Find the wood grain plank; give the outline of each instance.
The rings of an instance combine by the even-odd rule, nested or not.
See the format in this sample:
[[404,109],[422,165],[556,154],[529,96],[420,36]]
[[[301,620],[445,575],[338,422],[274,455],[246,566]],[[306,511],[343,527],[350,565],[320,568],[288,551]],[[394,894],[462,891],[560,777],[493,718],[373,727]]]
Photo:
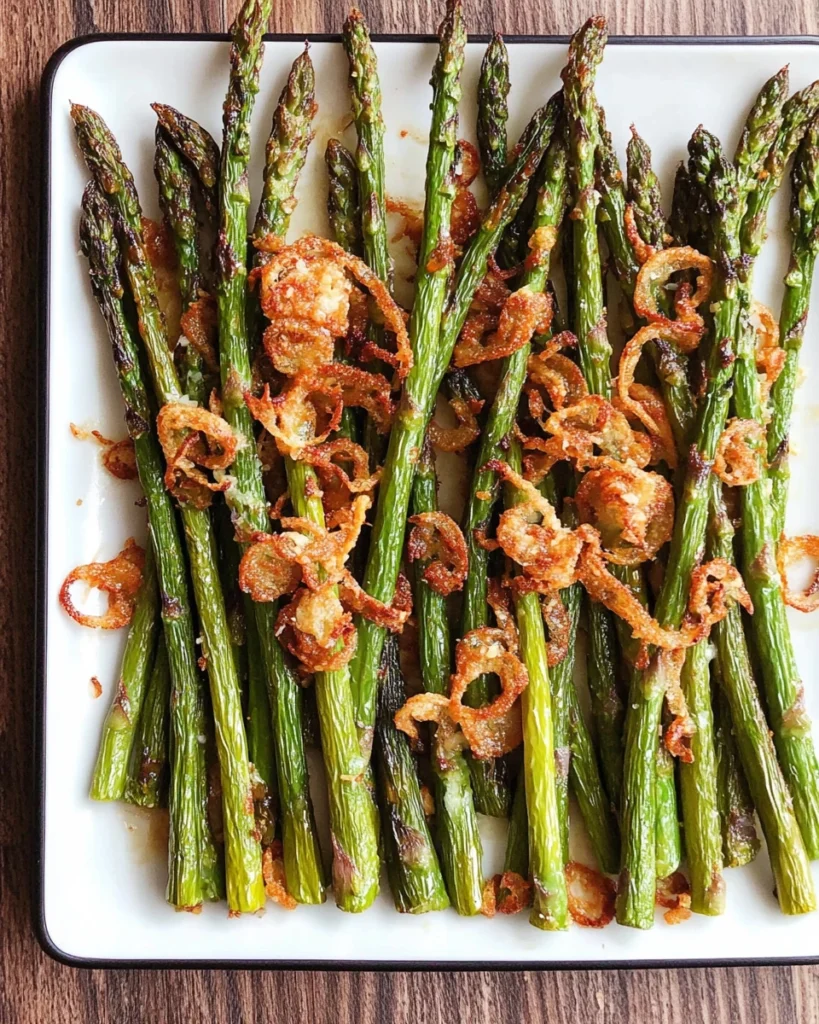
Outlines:
[[[81,34],[104,31],[225,31],[236,0],[3,0],[0,10],[0,419],[0,619],[0,1024],[136,1024],[145,1020],[161,1024],[248,1024],[260,1021],[307,1021],[311,1024],[451,1024],[456,1021],[598,1024],[728,1022],[778,1024],[819,1020],[819,968],[487,974],[351,974],[323,973],[74,971],[49,960],[36,945],[31,924],[30,874],[34,860],[34,782],[30,765],[33,712],[31,697],[34,527],[31,496],[34,490],[34,439],[37,380],[34,373],[37,252],[39,149],[38,83],[47,58],[63,41]],[[608,16],[612,32],[627,34],[798,34],[819,32],[819,7],[808,0],[726,0],[718,5],[704,0],[602,0],[594,7]],[[568,33],[589,13],[587,2],[556,0],[553,4],[500,1],[473,3],[467,13],[470,32]],[[312,33],[338,30],[347,8],[343,0],[278,0],[271,21],[271,31]],[[367,0],[362,4],[375,32],[429,32],[434,29],[441,5],[423,0]]]

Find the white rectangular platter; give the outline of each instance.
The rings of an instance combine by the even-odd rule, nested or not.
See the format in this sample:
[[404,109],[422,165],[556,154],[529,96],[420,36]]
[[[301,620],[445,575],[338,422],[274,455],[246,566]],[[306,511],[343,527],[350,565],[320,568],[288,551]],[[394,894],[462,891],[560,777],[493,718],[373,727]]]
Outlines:
[[[395,913],[385,884],[376,905],[363,916],[344,915],[332,903],[285,913],[271,903],[263,916],[229,920],[224,906],[207,907],[200,916],[174,913],[163,900],[165,869],[160,829],[124,806],[92,804],[87,795],[102,720],[115,683],[124,636],[81,628],[59,609],[59,583],[74,565],[113,557],[130,534],[142,539],[145,527],[136,487],[106,475],[93,444],[72,438],[69,422],[98,429],[111,438],[124,435],[122,408],[103,323],[93,303],[77,241],[78,204],[88,174],[75,147],[68,111],[69,99],[93,106],[112,126],[135,177],[147,216],[157,216],[151,101],[168,102],[202,122],[218,140],[221,136],[221,107],[227,79],[228,43],[209,39],[102,38],[69,45],[50,64],[45,92],[47,250],[44,309],[41,590],[42,834],[40,936],[52,956],[89,966],[133,962],[257,965],[394,966],[567,966],[819,958],[819,915],[789,920],[778,911],[764,849],[750,868],[727,872],[728,908],[722,919],[694,918],[675,928],[658,923],[648,934],[617,927],[546,934],[527,925],[526,917],[463,919],[450,911],[413,918]],[[621,158],[632,122],[651,145],[667,198],[691,131],[702,121],[732,150],[748,106],[763,82],[787,62],[795,90],[819,75],[819,41],[723,42],[622,40],[609,44],[597,86]],[[392,39],[377,42],[384,101],[388,193],[411,202],[422,203],[434,42]],[[317,41],[311,51],[317,74],[317,134],[300,185],[291,238],[308,231],[326,234],[324,148],[330,135],[350,138],[345,58],[338,42]],[[819,405],[811,396],[819,359],[819,301],[806,335],[803,360],[808,382],[799,392],[793,432],[796,452],[788,532],[817,531],[816,481],[819,477]],[[510,42],[512,77],[510,136],[514,140],[532,110],[556,90],[566,49],[564,41]],[[303,45],[295,39],[268,40],[253,128],[252,190],[258,191],[264,142],[287,69]],[[787,260],[786,187],[771,211],[771,234],[756,273],[757,297],[778,310]],[[819,617],[790,616],[811,714],[819,719]],[[476,87],[483,43],[470,43],[464,79],[461,136],[474,138]],[[501,869],[505,823],[482,821],[487,876]],[[102,681],[102,699],[91,699],[90,677]]]

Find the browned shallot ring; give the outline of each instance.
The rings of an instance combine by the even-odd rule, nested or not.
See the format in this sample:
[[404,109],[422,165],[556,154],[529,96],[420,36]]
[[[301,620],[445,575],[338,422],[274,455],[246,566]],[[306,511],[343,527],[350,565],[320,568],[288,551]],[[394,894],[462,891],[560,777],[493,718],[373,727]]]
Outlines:
[[514,614],[512,610],[510,592],[504,580],[497,577],[489,577],[487,591],[487,604],[491,607],[494,614],[497,626],[504,634],[506,647],[511,652],[517,654],[519,650],[519,637]]
[[[199,406],[173,401],[162,407],[157,416],[157,433],[166,461],[165,485],[170,492],[199,506],[208,503],[207,491],[225,491],[226,483],[211,481],[198,467],[213,470],[226,469],[233,463],[238,449],[238,439],[227,422],[219,416]],[[193,485],[186,488],[186,480]]]
[[180,319],[180,328],[186,340],[198,352],[209,372],[216,373],[220,369],[216,347],[217,331],[217,306],[214,298],[208,292],[200,292],[198,299],[190,304]]
[[447,596],[463,587],[468,567],[468,553],[463,533],[451,517],[441,511],[432,511],[411,516],[408,521],[413,524],[407,543],[407,553],[410,561],[420,560],[429,561],[423,571],[423,578],[434,591],[442,596]]
[[613,882],[606,876],[582,864],[572,861],[565,866],[565,874],[567,886],[568,908],[573,921],[580,926],[599,929],[609,924],[614,918],[616,889]]
[[632,389],[635,385],[634,375],[645,344],[657,340],[673,343],[682,352],[691,352],[699,343],[701,333],[685,329],[675,321],[662,320],[642,327],[625,345],[620,358],[617,382],[617,393],[623,408],[638,418],[652,435],[659,435],[661,431],[660,425],[646,408],[632,394]]
[[259,247],[274,254],[263,269],[263,274],[281,274],[297,265],[301,260],[320,258],[336,263],[350,273],[371,295],[383,317],[385,325],[395,336],[396,352],[379,349],[378,356],[396,367],[399,378],[403,380],[412,366],[413,358],[404,315],[384,283],[362,260],[354,256],[335,243],[314,235],[308,235],[289,245],[270,237]]
[[255,602],[272,602],[296,590],[302,579],[301,567],[292,560],[292,552],[286,547],[288,540],[283,534],[261,534],[246,549],[240,562],[239,571],[239,584],[242,591],[249,594]]
[[780,337],[779,324],[769,307],[754,300],[751,311],[751,323],[756,333],[755,358],[757,370],[764,379],[760,382],[761,398],[764,407],[767,403],[772,387],[783,370],[786,360],[786,352],[780,345]]
[[394,633],[401,632],[412,610],[412,597],[410,583],[403,574],[399,574],[393,599],[390,604],[386,604],[369,595],[347,570],[340,581],[341,600],[346,607]]
[[635,433],[629,424],[626,416],[605,399],[596,395],[589,395],[579,401],[551,414],[544,426],[545,431],[558,437],[566,448],[578,452],[589,451],[589,456],[579,468],[595,464],[589,448],[596,446],[606,455],[623,462],[630,460],[639,467],[646,465],[651,457],[651,442],[646,435]]
[[629,386],[630,405],[627,409],[622,405],[619,394],[613,397],[612,404],[626,415],[630,422],[637,422],[645,424],[645,418],[635,413],[633,403],[640,406],[645,414],[651,418],[657,429],[656,433],[649,432],[652,448],[650,463],[655,465],[664,461],[669,468],[674,469],[678,466],[678,453],[666,406],[661,394],[656,388],[636,382]]
[[799,593],[791,589],[788,578],[788,567],[795,562],[804,558],[819,560],[819,536],[809,534],[793,537],[781,536],[777,550],[777,564],[782,582],[783,598],[786,604],[802,612],[809,613],[819,608],[819,569],[815,572],[812,580],[804,592]]
[[[319,593],[301,589],[297,590],[293,598],[279,613],[275,631],[290,652],[309,672],[328,672],[341,670],[354,656],[357,640],[357,634],[350,614],[344,611],[334,594],[335,585],[331,583]],[[297,620],[301,603],[312,595],[327,603],[327,614],[335,613],[322,638],[326,642],[322,643],[315,636],[299,627]]]
[[633,249],[637,263],[642,266],[657,253],[656,248],[643,240],[637,225],[634,204],[630,202],[626,207],[624,214],[624,228],[626,236]]
[[[525,285],[509,296],[499,314],[497,328],[484,343],[480,335],[467,324],[454,350],[453,360],[456,367],[461,368],[510,355],[527,344],[535,333],[542,333],[549,329],[553,313],[553,303],[548,293],[533,292]],[[481,323],[474,317],[468,324]]]
[[[528,684],[528,675],[525,667],[518,657],[507,649],[505,644],[506,636],[501,628],[481,627],[468,633],[458,641],[456,648],[456,672],[451,676],[450,699],[450,713],[454,721],[463,726],[465,720],[486,720],[501,717],[509,711],[517,698]],[[466,707],[461,701],[470,683],[483,674],[496,674],[500,680],[501,692],[491,703],[479,708]]]
[[[343,485],[350,494],[371,492],[376,485],[381,475],[380,469],[373,474],[369,474],[369,456],[362,447],[348,438],[338,437],[321,445],[308,447],[299,451],[298,459],[311,465],[318,471],[320,476],[334,477]],[[339,463],[348,464],[352,467],[352,478]]]
[[462,452],[480,436],[480,428],[475,414],[483,406],[482,402],[478,405],[477,409],[473,409],[472,404],[464,399],[455,397],[449,399],[449,404],[458,422],[456,427],[442,427],[433,419],[430,423],[428,430],[429,440],[433,447],[443,452]]
[[[64,610],[78,623],[89,628],[117,629],[129,624],[132,617],[137,594],[142,581],[145,551],[129,537],[123,548],[115,558],[103,563],[96,562],[76,567],[65,578],[59,592],[59,601]],[[89,587],[107,594],[108,606],[103,615],[89,615],[81,612],[76,607],[71,596],[71,586],[80,580]]]
[[[318,373],[304,373],[294,377],[280,394],[271,397],[270,386],[266,384],[262,396],[258,399],[248,392],[243,396],[252,416],[259,421],[274,439],[281,454],[292,455],[304,448],[322,444],[339,425],[343,409],[342,388],[332,385]],[[329,405],[329,410],[316,404],[317,396],[322,396]],[[319,416],[325,420],[319,428]]]
[[637,565],[652,559],[671,537],[674,524],[674,495],[672,486],[664,477],[611,459],[600,459],[597,468],[587,471],[578,487],[575,498],[581,521],[592,525],[600,533],[606,559],[621,565]]
[[712,261],[706,256],[689,246],[667,248],[655,253],[641,267],[636,280],[633,303],[636,314],[649,322],[668,321],[658,307],[656,294],[670,279],[673,274],[686,270],[697,271],[696,290],[687,300],[683,309],[678,309],[678,324],[689,324],[692,330],[701,334],[704,329],[704,321],[696,311],[710,296],[714,273]]
[[312,371],[325,364],[332,362],[334,354],[334,340],[329,330],[305,320],[288,317],[282,317],[272,320],[264,332],[262,340],[267,355],[275,369],[286,376],[291,377],[305,371]]
[[747,486],[759,480],[762,474],[764,453],[766,449],[766,431],[764,425],[755,421],[734,418],[729,421],[718,442],[712,471],[728,486]]

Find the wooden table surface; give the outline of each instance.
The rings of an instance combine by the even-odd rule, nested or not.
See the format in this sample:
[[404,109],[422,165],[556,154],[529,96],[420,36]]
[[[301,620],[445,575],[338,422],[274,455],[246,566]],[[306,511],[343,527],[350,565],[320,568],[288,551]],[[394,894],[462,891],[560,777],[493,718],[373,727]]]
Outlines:
[[[478,974],[342,974],[326,973],[77,971],[58,965],[40,951],[32,930],[31,879],[34,856],[34,781],[31,767],[32,721],[34,515],[36,378],[34,370],[39,200],[39,79],[49,55],[63,42],[78,35],[99,32],[224,32],[239,0],[1,0],[0,7],[0,466],[0,841],[0,1024],[136,1024],[200,1024],[287,1020],[347,1024],[413,1021],[446,1024],[461,1020],[590,1024],[594,1022],[761,1022],[777,1024],[819,1020],[819,968],[803,968]],[[568,34],[594,9],[606,14],[613,34],[798,34],[819,32],[819,7],[810,0],[600,0],[592,5],[570,1],[467,0],[470,31]],[[442,3],[425,0],[364,0],[363,6],[374,32],[429,32],[439,20]],[[270,31],[337,32],[346,11],[346,0],[275,0]]]

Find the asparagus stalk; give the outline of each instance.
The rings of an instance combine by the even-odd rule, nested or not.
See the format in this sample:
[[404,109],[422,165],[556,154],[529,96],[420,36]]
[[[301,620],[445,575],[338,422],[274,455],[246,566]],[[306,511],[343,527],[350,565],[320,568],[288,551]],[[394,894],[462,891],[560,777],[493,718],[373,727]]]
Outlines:
[[[364,580],[365,590],[383,602],[392,600],[399,567],[412,479],[437,390],[475,292],[486,271],[488,258],[518,207],[551,135],[557,114],[557,100],[537,112],[521,144],[517,158],[463,258],[456,277],[454,293],[444,316],[440,320],[450,269],[430,270],[428,264],[435,246],[446,241],[453,189],[452,172],[456,130],[453,115],[459,95],[458,76],[465,37],[459,3],[451,4],[441,37],[453,44],[442,47],[433,77],[439,86],[433,106],[433,120],[427,167],[425,223],[420,252],[416,297],[409,328],[415,362],[407,378],[393,427],[379,488],[379,497]],[[352,668],[356,681],[357,719],[365,729],[374,719],[376,683],[384,629],[366,620],[358,621],[358,645]]]
[[[482,850],[469,771],[465,757],[456,750],[444,760],[433,756],[431,760],[435,780],[436,836],[450,899],[458,914],[470,916],[480,912],[482,901]],[[450,634],[445,600],[422,579],[425,566],[422,562],[415,566],[415,607],[419,628],[419,646],[421,673],[425,689],[429,692],[448,695],[451,666]],[[429,445],[425,443],[418,465],[412,494],[413,512],[417,514],[438,510],[437,483],[433,453]]]
[[730,710],[719,679],[719,662],[715,659],[712,663],[712,677],[716,682],[717,692],[713,693],[716,720],[715,747],[717,756],[718,796],[722,835],[723,860],[726,867],[740,867],[752,861],[759,851],[760,843],[756,830],[754,808],[737,750],[730,714]]
[[[358,137],[355,159],[360,199],[360,215],[363,259],[382,281],[389,283],[391,272],[387,238],[384,143],[385,128],[381,108],[381,92],[377,59],[363,15],[354,7],[343,25],[342,39],[349,61],[349,80],[354,120]],[[383,439],[369,418],[365,426],[365,446],[370,455],[373,468],[380,462],[383,451]],[[385,327],[375,319],[368,326],[368,337],[382,347]]]
[[789,432],[797,381],[798,363],[807,317],[812,280],[819,239],[815,221],[816,197],[819,187],[819,160],[819,117],[808,126],[793,168],[790,228],[792,237],[791,258],[785,281],[785,292],[780,320],[780,342],[787,355],[785,365],[772,390],[771,401],[771,420],[768,427],[768,452],[769,474],[772,484],[772,514],[774,537],[779,536],[784,531],[787,491],[790,477],[789,458]]
[[149,543],[146,555],[142,581],[137,597],[120,668],[120,674],[114,698],[105,720],[90,791],[91,798],[97,800],[119,800],[124,795],[131,751],[140,729],[143,706],[149,684],[159,628],[159,600],[156,565],[152,548]]
[[[567,63],[562,73],[568,125],[571,169],[573,274],[575,289],[575,327],[581,366],[591,393],[609,397],[611,384],[611,348],[608,340],[596,220],[597,216],[598,194],[595,188],[595,150],[599,133],[597,105],[594,96],[594,77],[602,58],[607,36],[605,19],[590,18],[572,39]],[[588,601],[589,647],[588,678],[604,776],[609,795],[615,806],[619,801],[623,769],[622,753],[624,708],[616,686],[614,627],[610,613],[596,602]]]
[[294,61],[276,107],[272,129],[266,146],[262,193],[255,220],[252,237],[254,242],[262,242],[266,237],[284,238],[297,203],[295,196],[296,183],[305,163],[308,149],[314,135],[312,124],[317,107],[314,100],[315,74],[306,46],[304,52]]
[[199,183],[208,213],[212,216],[216,215],[218,208],[218,192],[220,157],[219,147],[210,134],[198,123],[172,107],[161,103],[153,103],[152,108],[156,114],[164,135],[194,170]]
[[632,135],[627,145],[627,194],[634,205],[635,223],[643,241],[657,249],[663,248],[665,244],[666,232],[665,218],[662,207],[662,197],[659,181],[653,169],[651,150],[632,125],[631,130]]
[[[199,685],[191,603],[188,591],[185,558],[172,502],[164,486],[164,470],[158,443],[150,425],[151,411],[141,370],[135,330],[126,312],[124,284],[120,274],[120,256],[114,232],[114,221],[102,188],[92,182],[83,195],[80,228],[80,245],[90,264],[92,290],[107,324],[130,434],[134,441],[139,478],[148,503],[149,533],[155,557],[162,598],[161,613],[169,657],[172,685],[171,728],[173,737],[171,784],[169,795],[170,816],[168,901],[179,908],[196,909],[203,901],[200,846],[197,704]],[[84,120],[87,112],[79,110],[75,116]]]
[[[247,173],[249,156],[248,137],[262,57],[262,37],[270,9],[270,0],[248,0],[234,23],[230,81],[224,109],[224,132],[220,187],[220,224],[217,257],[217,293],[223,413],[241,442],[231,472],[237,483],[225,494],[238,532],[243,535],[270,531],[262,473],[256,449],[253,422],[243,396],[252,383],[246,316],[247,268],[245,261],[249,196]],[[285,871],[289,891],[299,903],[321,903],[324,898],[324,874],[313,818],[301,724],[302,693],[275,635],[276,603],[253,603],[253,610],[270,704],[274,718]],[[265,155],[275,163],[267,169],[254,237],[262,238],[285,223],[287,211],[282,206],[289,179],[280,174],[291,158],[288,146],[302,146],[300,132],[295,139],[277,133],[291,125],[287,116],[280,111]],[[309,57],[301,56],[297,79],[309,78]],[[307,105],[306,117],[312,116],[312,96],[308,90],[297,93]],[[283,95],[284,105],[292,99],[288,86]]]
[[383,677],[379,690],[379,708],[376,729],[376,749],[378,797],[384,825],[383,834],[388,874],[396,908],[401,913],[419,914],[448,907],[449,901],[422,803],[414,761],[406,736],[395,728],[393,717],[405,702],[406,694],[400,667],[397,636],[392,635],[385,644],[383,655]]
[[[531,346],[527,344],[503,360],[498,390],[483,430],[464,515],[464,528],[468,557],[468,571],[463,594],[462,630],[464,634],[487,623],[487,578],[488,554],[477,538],[487,529],[498,492],[497,473],[484,467],[491,459],[505,459],[504,446],[513,426],[526,376]],[[567,155],[564,137],[559,133],[550,144],[538,175],[538,199],[530,230],[558,229],[566,204]],[[486,773],[491,770],[491,762],[473,762],[473,782],[480,811],[498,816],[508,812],[508,795],[505,787],[490,786]],[[523,272],[520,285],[536,292],[546,288],[552,253],[544,251],[538,264]],[[487,680],[482,677],[474,681],[467,694],[467,701],[475,707],[485,704],[489,697]]]
[[633,248],[625,234],[624,221],[627,200],[625,185],[610,133],[607,128],[604,109],[597,106],[598,138],[595,153],[596,184],[600,197],[598,219],[602,225],[614,271],[626,294],[631,297],[639,268]]
[[772,389],[770,402],[771,416],[767,433],[768,446],[767,451],[768,475],[771,482],[771,527],[774,540],[784,532],[787,495],[790,477],[789,456],[789,437],[799,365],[799,357],[807,319],[814,269],[819,245],[819,120],[816,116],[808,127],[793,166],[790,226],[791,236],[791,252],[780,316],[780,343],[786,354],[785,364]]
[[325,155],[329,181],[328,212],[331,230],[336,242],[349,252],[358,255],[361,249],[360,203],[354,158],[350,153],[338,140],[331,138],[327,144]]
[[[516,782],[509,822],[509,827],[503,865],[503,872],[513,872],[524,878],[528,878],[529,870],[528,821],[525,786],[525,772],[521,771]],[[564,849],[564,861],[567,860],[567,851]]]
[[[682,491],[684,499],[678,511],[664,579],[654,614],[662,627],[678,628],[687,605],[692,571],[704,545],[709,495],[708,485],[716,446],[725,423],[733,368],[734,340],[738,312],[736,266],[739,255],[739,208],[735,172],[724,156],[717,139],[699,127],[689,143],[690,172],[707,196],[714,230],[717,268],[713,301],[714,325],[707,358],[705,391],[699,405]],[[662,662],[655,656],[632,690],[632,705],[627,721],[623,800],[621,820],[622,847],[620,879],[617,900],[617,919],[621,924],[648,929],[654,919],[656,798],[656,745],[665,686]]]
[[165,638],[160,633],[139,724],[131,751],[124,794],[125,802],[149,808],[160,807],[165,799],[169,762],[168,729],[169,702],[171,685],[169,660]]
[[[761,705],[745,640],[741,611],[737,605],[729,609],[727,617],[714,627],[713,639],[718,651],[719,673],[717,679],[728,704],[739,755],[764,834],[780,907],[785,914],[801,914],[815,909],[816,901],[810,863],[794,811],[791,796],[779,765],[767,720]],[[712,495],[708,528],[707,558],[731,557],[735,530],[724,503],[720,482],[714,476],[710,483]]]
[[680,788],[691,891],[691,908],[694,912],[714,916],[723,913],[725,908],[725,885],[722,873],[723,863],[722,837],[719,810],[716,757],[714,744],[708,652],[705,642],[694,645],[687,651],[681,678],[681,685],[695,729],[691,742],[692,762],[680,764]]
[[[759,658],[767,706],[779,758],[793,797],[797,818],[811,859],[819,857],[819,765],[810,732],[810,723],[804,708],[803,690],[793,649],[775,556],[776,541],[762,453],[757,454],[759,479],[741,489],[742,526],[741,538],[744,575],[754,606],[751,628]],[[749,193],[741,233],[741,248],[744,259],[739,284],[739,298],[742,309],[737,335],[734,403],[739,418],[765,422],[755,358],[755,334],[747,318],[751,303],[751,273],[765,237],[767,208],[783,177],[787,162],[819,108],[819,82],[794,95],[784,106],[774,141],[758,173],[756,187]]]
[[[183,312],[200,297],[203,280],[198,233],[199,229],[194,201],[192,173],[162,129],[158,124],[156,131],[156,141],[154,169],[159,187],[159,202],[165,222],[172,236],[179,266],[179,286]],[[201,355],[193,345],[188,344],[183,348],[180,363],[180,373],[186,394],[200,404],[205,404],[208,394]]]
[[495,193],[503,177],[507,162],[507,131],[508,109],[507,99],[510,88],[509,71],[509,55],[502,36],[495,32],[487,48],[482,62],[478,88],[478,105],[477,136],[484,177],[489,194]]
[[385,129],[381,108],[381,90],[377,66],[377,60],[362,13],[353,7],[344,25],[342,40],[349,59],[350,73],[350,86],[354,117],[358,138],[358,145],[355,157],[361,201],[362,246],[365,260],[374,272],[385,282],[389,280],[390,268],[387,240],[385,188],[385,168],[383,142]]
[[[564,846],[559,819],[552,697],[544,629],[539,597],[536,593],[514,595],[521,656],[528,673],[529,682],[521,697],[523,728],[523,760],[528,826],[529,870],[533,883],[533,905],[529,920],[533,926],[546,930],[562,930],[568,927],[567,891],[564,870]],[[512,441],[509,452],[509,464],[518,473],[521,469],[521,452],[519,442]],[[522,499],[518,490],[507,488],[506,503],[516,503]]]
[[[315,673],[315,689],[329,800],[330,826],[333,845],[333,883],[336,901],[341,910],[360,913],[370,906],[378,892],[380,866],[373,804],[366,778],[368,759],[362,751],[355,721],[349,667],[336,671]],[[289,490],[296,515],[307,518],[322,527],[326,524],[317,478],[311,465],[287,458],[286,465]]]
[[[203,639],[203,652],[207,660],[221,766],[226,837],[226,870],[229,907],[236,912],[253,912],[263,905],[264,897],[259,846],[255,836],[252,809],[248,803],[250,779],[238,681],[231,649],[223,599],[215,557],[215,544],[209,513],[184,505],[181,512]],[[159,308],[153,271],[145,255],[141,223],[141,211],[132,176],[124,164],[118,146],[101,118],[87,107],[71,106],[79,144],[90,170],[111,206],[124,241],[123,255],[139,318],[139,326],[152,374],[157,399],[160,404],[178,400],[182,394],[168,344],[164,322]],[[163,592],[169,593],[160,572]],[[155,543],[158,560],[162,557]]]
[[678,869],[682,855],[675,764],[675,760],[666,748],[662,736],[656,745],[655,786],[656,813],[655,850],[656,863],[655,872],[658,879],[666,878]]

